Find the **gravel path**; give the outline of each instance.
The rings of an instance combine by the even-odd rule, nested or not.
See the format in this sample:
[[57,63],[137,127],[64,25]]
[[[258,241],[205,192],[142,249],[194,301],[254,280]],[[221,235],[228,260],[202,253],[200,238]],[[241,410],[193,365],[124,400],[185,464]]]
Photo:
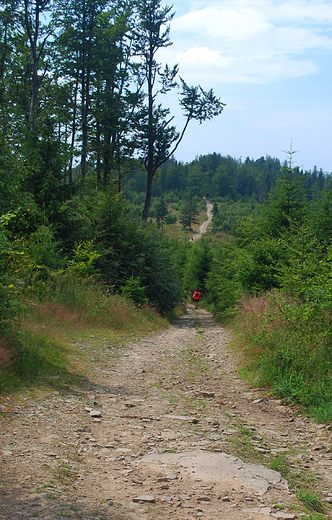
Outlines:
[[208,201],[205,197],[203,197],[206,203],[207,209],[207,220],[203,222],[203,223],[200,227],[200,228],[199,232],[194,234],[192,238],[194,242],[195,241],[202,237],[203,234],[206,233],[208,225],[212,222],[213,214],[212,215],[213,204]]
[[297,415],[279,401],[267,398],[261,389],[249,388],[239,379],[237,369],[238,357],[227,348],[230,338],[225,330],[215,323],[208,312],[191,308],[170,327],[157,334],[123,347],[120,352],[106,348],[99,360],[92,362],[88,386],[66,394],[53,392],[32,398],[28,396],[18,401],[2,398],[0,402],[1,420],[0,450],[1,455],[0,498],[0,519],[19,519],[36,518],[46,520],[61,519],[192,520],[198,518],[210,520],[257,520],[299,518],[304,509],[280,474],[267,468],[271,461],[287,464],[288,477],[321,492],[326,505],[332,497],[331,431],[325,425],[316,425]]

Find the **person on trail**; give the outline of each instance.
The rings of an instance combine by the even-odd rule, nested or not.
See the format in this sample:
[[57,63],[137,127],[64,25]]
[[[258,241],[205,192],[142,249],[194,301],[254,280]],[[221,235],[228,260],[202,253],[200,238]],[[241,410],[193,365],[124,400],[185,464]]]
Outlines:
[[198,309],[199,300],[200,296],[200,292],[197,290],[195,290],[193,294],[193,298],[195,303],[195,308]]
[[185,290],[184,292],[184,306],[186,310],[187,306],[187,303],[189,296],[187,292]]

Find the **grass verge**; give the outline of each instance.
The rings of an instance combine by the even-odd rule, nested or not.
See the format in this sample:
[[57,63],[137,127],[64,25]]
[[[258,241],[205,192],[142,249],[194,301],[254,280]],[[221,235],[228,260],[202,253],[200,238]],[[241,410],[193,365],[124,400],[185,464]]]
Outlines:
[[275,293],[256,298],[251,297],[244,301],[234,326],[237,344],[243,354],[243,364],[242,373],[253,385],[269,388],[276,397],[285,399],[291,404],[298,404],[303,412],[313,417],[318,422],[327,423],[332,421],[332,360],[331,337],[332,327],[330,315],[281,293]]
[[140,337],[167,326],[167,322],[158,315],[153,309],[146,307],[137,308],[134,304],[116,295],[111,297],[100,287],[79,279],[63,276],[38,289],[36,296],[30,296],[25,303],[25,309],[14,329],[0,340],[0,351],[2,362],[0,366],[0,393],[11,393],[34,387],[72,387],[84,384],[94,359],[102,357],[106,349],[116,355],[119,347],[131,339]]

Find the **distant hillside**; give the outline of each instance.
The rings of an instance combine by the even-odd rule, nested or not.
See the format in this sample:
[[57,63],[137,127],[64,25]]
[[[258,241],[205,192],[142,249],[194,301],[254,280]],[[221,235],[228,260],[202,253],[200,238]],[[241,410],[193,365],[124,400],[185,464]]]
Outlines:
[[[247,158],[244,162],[240,159],[215,153],[201,156],[189,163],[181,163],[172,158],[159,169],[158,176],[154,184],[153,196],[174,192],[180,199],[185,191],[190,189],[194,195],[201,197],[205,196],[215,200],[226,198],[230,201],[246,200],[251,199],[261,203],[265,201],[268,194],[275,185],[277,179],[283,175],[283,168],[279,159],[266,156],[256,160]],[[300,179],[304,190],[309,201],[331,181],[331,175],[315,168],[311,170],[305,171],[295,167],[294,175]],[[146,175],[144,171],[140,172],[136,171],[134,175],[129,175],[126,181],[124,189],[125,193],[132,191],[139,193],[144,192],[146,187]]]

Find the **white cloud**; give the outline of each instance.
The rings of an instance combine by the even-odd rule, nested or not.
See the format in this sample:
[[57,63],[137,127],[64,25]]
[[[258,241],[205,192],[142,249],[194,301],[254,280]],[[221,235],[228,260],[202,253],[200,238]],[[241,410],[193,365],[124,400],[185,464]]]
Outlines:
[[332,40],[308,29],[302,28],[276,27],[269,36],[267,40],[272,53],[278,54],[283,53],[289,55],[301,53],[312,50],[332,50]]
[[184,52],[180,51],[177,55],[175,61],[180,64],[184,67],[193,67],[206,68],[212,66],[220,68],[224,68],[228,66],[231,60],[230,58],[221,57],[221,51],[212,51],[205,47],[194,47],[196,48],[191,48]]
[[264,15],[257,11],[245,7],[231,8],[209,7],[186,14],[178,18],[175,18],[172,27],[176,31],[184,31],[188,33],[204,33],[207,37],[212,39],[220,37],[227,40],[244,40],[249,37],[258,35],[269,30],[270,24],[266,22]]
[[269,57],[263,56],[257,56],[253,58],[244,56],[240,56],[229,60],[220,58],[220,60],[213,63],[204,58],[204,53],[198,52],[198,49],[191,49],[184,53],[179,53],[176,60],[180,66],[181,75],[185,77],[188,82],[194,83],[203,81],[203,85],[210,84],[215,85],[219,83],[262,83],[267,81],[299,77],[317,72],[318,68],[313,62],[282,58],[274,58],[272,61]]
[[211,80],[215,83],[232,82],[260,82],[304,76],[318,72],[319,68],[308,53],[320,51],[332,51],[332,38],[327,30],[326,19],[332,21],[332,9],[330,3],[296,0],[292,2],[265,0],[226,0],[221,3],[212,2],[204,7],[200,5],[196,9],[173,19],[171,36],[175,45],[168,52],[167,61],[179,62],[181,69],[193,78],[204,73],[204,78]]
[[324,25],[329,25],[332,21],[332,8],[330,2],[302,1],[293,1],[289,2],[285,2],[278,4],[276,4],[272,11],[275,21],[287,22],[304,23]]
[[[331,59],[332,39],[332,2],[321,0],[174,0],[174,9],[182,15],[176,16],[171,24],[171,38],[175,45],[161,51],[157,58],[170,64],[179,63],[181,76],[190,84],[201,84],[204,89],[212,87],[227,105],[221,116],[201,126],[193,122],[175,156],[180,160],[192,160],[196,155],[215,152],[236,157],[248,156],[256,158],[268,154],[284,159],[282,151],[287,149],[292,138],[295,150],[300,150],[296,157],[296,163],[310,169],[314,164],[332,172],[331,145],[331,97],[330,86],[332,79]],[[183,121],[174,91],[173,98],[168,97],[180,129]]]

